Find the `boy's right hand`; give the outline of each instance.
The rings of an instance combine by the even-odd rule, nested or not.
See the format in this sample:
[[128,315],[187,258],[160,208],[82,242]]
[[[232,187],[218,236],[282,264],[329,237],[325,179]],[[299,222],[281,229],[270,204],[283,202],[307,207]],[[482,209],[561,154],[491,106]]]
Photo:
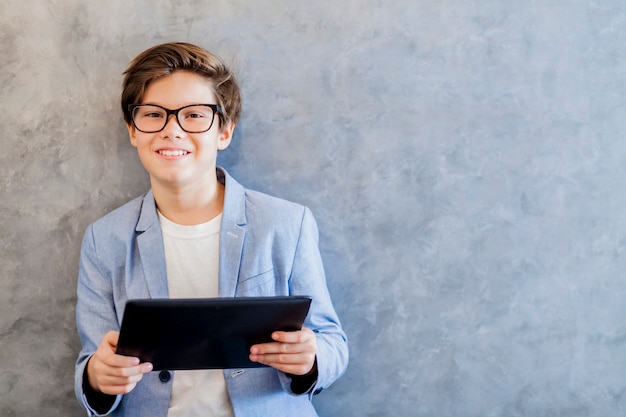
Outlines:
[[152,371],[153,366],[150,362],[140,363],[139,358],[120,355],[115,354],[120,332],[110,331],[103,338],[96,351],[89,360],[87,367],[88,381],[92,388],[97,392],[112,395],[126,394],[133,390],[144,374]]

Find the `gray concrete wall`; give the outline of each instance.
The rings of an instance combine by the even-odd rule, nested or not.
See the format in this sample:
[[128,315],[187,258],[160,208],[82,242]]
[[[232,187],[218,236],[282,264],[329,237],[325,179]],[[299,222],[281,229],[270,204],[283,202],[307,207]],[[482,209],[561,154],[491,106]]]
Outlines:
[[351,363],[346,375],[314,401],[322,416],[481,416],[614,416],[626,414],[626,158],[626,10],[622,0],[556,1],[473,0],[296,2],[280,0],[251,1],[111,0],[105,2],[5,0],[0,4],[0,144],[0,415],[5,416],[82,416],[72,393],[73,363],[79,347],[74,324],[75,285],[80,238],[87,224],[147,188],[147,179],[128,140],[118,107],[122,71],[133,56],[156,43],[175,40],[195,41],[236,66],[246,105],[233,145],[220,156],[220,162],[245,185],[309,205],[318,219],[330,288],[350,339]]

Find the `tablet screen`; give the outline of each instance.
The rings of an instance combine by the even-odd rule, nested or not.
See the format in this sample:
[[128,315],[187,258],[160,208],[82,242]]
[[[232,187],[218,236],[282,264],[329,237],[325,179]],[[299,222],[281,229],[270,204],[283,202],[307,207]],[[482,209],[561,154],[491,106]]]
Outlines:
[[261,367],[266,365],[249,361],[249,349],[253,344],[271,342],[271,334],[275,331],[295,331],[301,329],[309,309],[311,298],[307,296],[279,296],[275,297],[204,298],[194,299],[153,299],[129,300],[126,304],[116,353],[140,358],[141,362],[151,362],[156,370],[221,369]]

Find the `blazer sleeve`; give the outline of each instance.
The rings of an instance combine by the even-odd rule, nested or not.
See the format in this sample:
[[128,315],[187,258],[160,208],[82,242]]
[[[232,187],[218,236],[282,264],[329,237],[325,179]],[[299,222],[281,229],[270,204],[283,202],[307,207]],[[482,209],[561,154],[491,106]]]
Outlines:
[[[308,295],[312,297],[311,307],[304,326],[310,328],[316,334],[318,379],[307,393],[310,397],[331,385],[337,379],[342,375],[347,367],[349,354],[346,337],[332,303],[328,289],[321,257],[318,245],[319,235],[317,224],[310,210],[305,207],[303,214],[289,282],[290,294],[295,295]],[[291,378],[283,373],[279,373],[283,389],[292,394],[291,387]]]
[[99,260],[97,248],[95,242],[93,224],[87,228],[82,241],[77,288],[77,297],[76,318],[77,328],[82,347],[77,360],[75,370],[75,391],[78,401],[85,409],[89,416],[105,416],[118,407],[122,398],[121,394],[116,397],[110,409],[106,410],[97,410],[95,405],[91,402],[83,388],[85,369],[88,361],[97,348],[104,334],[111,330],[119,330],[113,299],[111,277],[102,266]]

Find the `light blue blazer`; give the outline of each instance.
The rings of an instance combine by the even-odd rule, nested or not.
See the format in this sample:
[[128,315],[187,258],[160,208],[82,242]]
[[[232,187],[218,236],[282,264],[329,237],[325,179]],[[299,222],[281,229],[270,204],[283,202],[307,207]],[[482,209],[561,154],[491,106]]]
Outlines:
[[[219,273],[219,295],[223,297],[244,296],[311,295],[313,300],[305,325],[316,333],[317,341],[317,361],[319,376],[314,386],[305,395],[294,395],[290,389],[291,377],[272,368],[257,368],[241,370],[223,370],[227,387],[236,417],[298,416],[303,417],[317,415],[310,401],[312,395],[327,387],[344,372],[348,361],[347,341],[330,299],[318,246],[318,229],[311,212],[305,207],[244,188],[222,169],[217,168],[218,179],[226,186],[220,236]],[[98,415],[91,407],[82,388],[85,365],[107,331],[119,329],[127,299],[139,298],[167,298],[168,292],[162,235],[153,195],[151,191],[101,218],[87,228],[82,243],[77,292],[77,325],[82,347],[77,360],[75,374],[75,390],[78,399],[90,416]],[[131,393],[117,397],[114,405],[109,412],[114,416],[133,416],[166,417],[170,398],[172,378],[164,382],[162,372],[147,373]]]

